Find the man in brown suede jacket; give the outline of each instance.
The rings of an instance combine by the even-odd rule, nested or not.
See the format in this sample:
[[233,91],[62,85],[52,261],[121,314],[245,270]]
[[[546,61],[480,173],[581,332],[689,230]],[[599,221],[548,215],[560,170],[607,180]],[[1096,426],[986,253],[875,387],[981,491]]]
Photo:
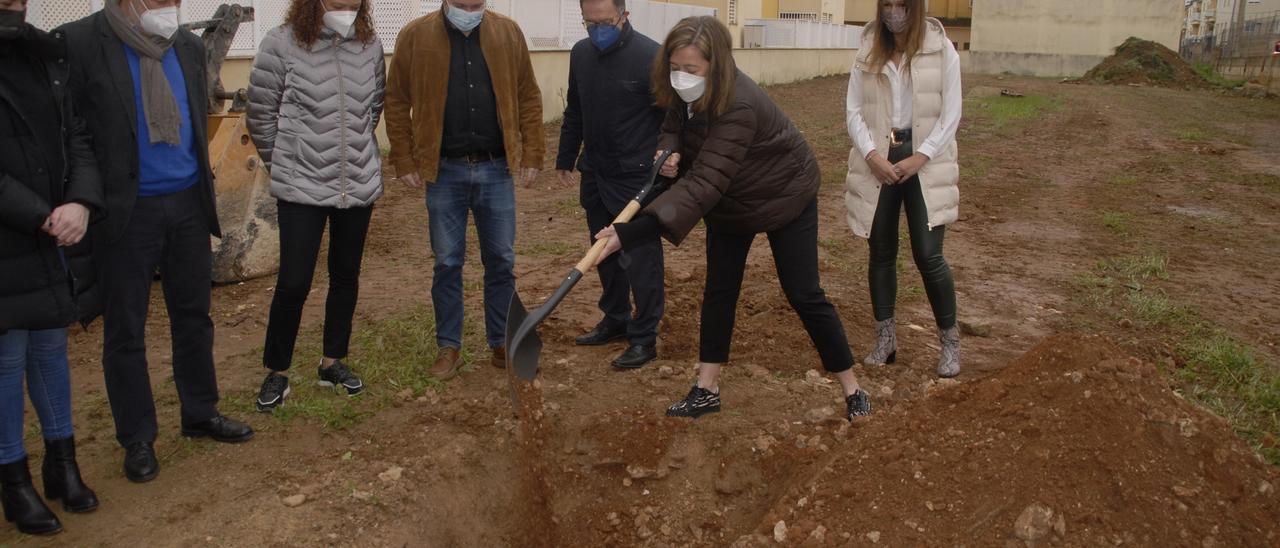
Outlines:
[[514,290],[515,199],[512,174],[517,172],[522,186],[532,186],[541,166],[544,152],[541,100],[524,35],[514,21],[484,8],[485,0],[446,0],[441,10],[413,21],[400,32],[386,82],[385,116],[391,148],[390,160],[400,180],[417,189],[425,183],[431,245],[435,260],[432,290],[439,352],[430,374],[443,381],[458,375],[463,364],[460,355],[463,321],[462,267],[465,259],[467,216],[474,212],[483,266],[486,337],[495,367],[505,367],[506,310]]

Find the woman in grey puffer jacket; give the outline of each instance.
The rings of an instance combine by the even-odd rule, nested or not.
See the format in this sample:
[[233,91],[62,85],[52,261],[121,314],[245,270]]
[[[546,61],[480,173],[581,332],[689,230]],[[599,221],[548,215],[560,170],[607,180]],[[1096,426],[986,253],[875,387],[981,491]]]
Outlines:
[[385,84],[384,52],[370,19],[370,0],[293,0],[283,25],[270,31],[261,43],[250,78],[247,124],[259,153],[271,172],[271,193],[277,199],[281,250],[281,266],[271,307],[263,360],[268,371],[257,402],[258,409],[267,413],[282,403],[290,390],[285,372],[290,368],[303,306],[308,295],[325,225],[330,229],[328,264],[330,282],[326,304],[323,351],[318,371],[321,385],[336,387],[352,397],[364,390],[361,380],[345,365],[358,289],[358,276],[373,203],[382,193],[380,151],[374,131],[383,108]]

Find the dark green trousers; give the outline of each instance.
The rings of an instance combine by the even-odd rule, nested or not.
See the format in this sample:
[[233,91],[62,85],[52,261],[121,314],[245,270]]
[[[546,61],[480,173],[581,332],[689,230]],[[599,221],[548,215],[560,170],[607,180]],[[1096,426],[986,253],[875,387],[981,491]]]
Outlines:
[[[943,255],[943,244],[946,226],[928,228],[928,214],[918,176],[914,176],[901,184],[882,185],[869,239],[870,259],[868,274],[871,299],[876,320],[881,321],[894,317],[897,287],[896,266],[899,243],[899,213],[905,208],[913,259],[922,276],[924,286],[939,328],[946,329],[955,326],[957,309],[953,275]],[[889,161],[895,163],[910,156],[913,152],[911,143],[907,142],[898,148],[890,149]]]

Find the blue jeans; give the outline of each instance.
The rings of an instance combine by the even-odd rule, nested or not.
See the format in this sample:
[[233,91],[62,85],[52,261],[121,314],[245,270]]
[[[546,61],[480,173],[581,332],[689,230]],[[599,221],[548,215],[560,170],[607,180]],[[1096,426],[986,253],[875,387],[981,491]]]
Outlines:
[[514,272],[515,208],[514,184],[504,159],[476,163],[441,158],[437,180],[427,188],[426,203],[429,214],[430,243],[435,257],[432,296],[439,347],[461,348],[464,310],[462,272],[466,251],[466,231],[469,213],[474,213],[484,274],[484,300],[486,337],[490,348],[504,347],[507,311],[515,286]]
[[40,420],[43,436],[47,440],[58,440],[72,437],[70,380],[67,353],[67,330],[62,328],[43,330],[12,330],[0,335],[0,464],[12,463],[28,456],[24,448],[24,402],[22,384],[25,373],[30,398]]

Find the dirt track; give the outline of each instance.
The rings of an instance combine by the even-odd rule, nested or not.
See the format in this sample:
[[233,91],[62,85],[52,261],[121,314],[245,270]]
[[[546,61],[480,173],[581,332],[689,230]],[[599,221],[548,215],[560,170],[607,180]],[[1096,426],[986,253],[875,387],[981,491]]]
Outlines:
[[[841,408],[834,384],[811,376],[818,359],[781,293],[763,237],[752,252],[740,304],[733,357],[723,382],[725,412],[692,422],[663,419],[661,409],[687,390],[692,375],[704,263],[700,230],[667,256],[668,301],[657,362],[635,373],[612,372],[605,363],[622,348],[577,348],[570,341],[595,322],[598,285],[590,274],[545,325],[541,421],[523,428],[511,417],[504,373],[488,367],[476,333],[467,334],[476,368],[439,390],[373,385],[368,398],[345,404],[342,424],[301,407],[288,419],[252,413],[250,403],[261,379],[259,354],[273,279],[214,289],[217,353],[225,412],[249,419],[260,434],[247,446],[229,447],[179,440],[163,308],[156,289],[150,330],[153,380],[160,400],[162,474],[143,487],[124,480],[98,365],[101,323],[71,340],[77,432],[86,479],[104,500],[96,514],[63,517],[66,531],[53,539],[34,539],[0,528],[1,544],[130,545],[721,545],[771,542],[785,528],[785,544],[989,545],[1017,541],[1015,521],[1034,502],[1046,506],[1042,540],[1072,545],[1131,544],[1275,545],[1280,512],[1280,472],[1262,462],[1225,422],[1174,394],[1174,371],[1182,365],[1172,327],[1101,302],[1092,284],[1114,260],[1157,253],[1167,258],[1167,276],[1142,281],[1144,295],[1164,295],[1251,346],[1274,371],[1280,361],[1280,230],[1280,103],[1149,88],[1065,85],[1045,80],[967,77],[968,108],[961,130],[962,218],[948,236],[947,255],[956,273],[961,319],[991,334],[964,338],[965,371],[957,382],[936,382],[931,316],[907,249],[902,252],[898,365],[856,370],[872,394],[876,415],[852,427],[827,415]],[[866,246],[844,227],[840,194],[849,142],[843,127],[844,79],[834,78],[770,88],[816,149],[823,167],[820,240],[824,285],[845,321],[856,355],[866,353],[872,331],[865,277]],[[374,215],[356,324],[363,333],[424,315],[431,270],[422,197],[393,182]],[[585,248],[585,222],[573,189],[559,189],[545,173],[537,189],[519,191],[518,284],[526,303],[544,299]],[[983,100],[1005,86],[1046,100],[1038,117],[1001,123]],[[479,317],[479,263],[473,247],[467,276],[469,322]],[[323,315],[323,268],[305,316],[312,325]],[[313,357],[300,355],[296,379],[310,379]],[[301,494],[305,502],[288,508],[282,499]],[[416,357],[424,373],[432,355]]]

